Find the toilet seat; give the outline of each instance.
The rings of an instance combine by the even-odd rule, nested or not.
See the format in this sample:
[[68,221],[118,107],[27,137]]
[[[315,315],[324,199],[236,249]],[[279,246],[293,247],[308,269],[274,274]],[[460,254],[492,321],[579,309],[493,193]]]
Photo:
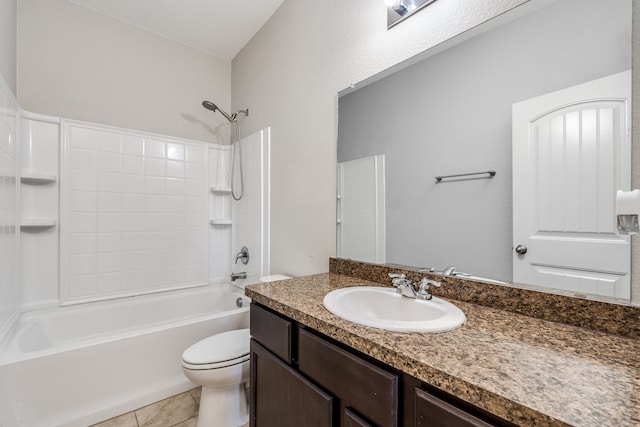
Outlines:
[[182,358],[182,366],[187,369],[200,370],[218,369],[231,366],[248,361],[250,357],[249,352],[250,334],[248,329],[239,329],[214,335],[197,342],[184,351]]

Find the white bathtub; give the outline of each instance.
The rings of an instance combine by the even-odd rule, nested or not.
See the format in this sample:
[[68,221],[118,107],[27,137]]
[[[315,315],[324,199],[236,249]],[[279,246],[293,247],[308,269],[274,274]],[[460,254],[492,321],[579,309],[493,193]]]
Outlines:
[[[224,284],[147,296],[30,313],[23,315],[0,349],[0,427],[26,426],[31,427],[80,426],[84,427],[195,387],[183,374],[180,362],[182,352],[196,341],[219,332],[249,327],[248,300],[239,288]],[[242,297],[243,305],[239,309],[235,301]]]

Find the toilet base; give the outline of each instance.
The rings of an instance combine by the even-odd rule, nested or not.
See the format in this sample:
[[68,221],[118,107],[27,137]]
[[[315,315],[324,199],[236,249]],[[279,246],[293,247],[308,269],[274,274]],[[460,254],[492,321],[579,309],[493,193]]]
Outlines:
[[198,416],[197,427],[239,427],[245,425],[249,420],[249,415],[246,390],[247,382],[224,387],[213,387],[203,386],[201,396]]

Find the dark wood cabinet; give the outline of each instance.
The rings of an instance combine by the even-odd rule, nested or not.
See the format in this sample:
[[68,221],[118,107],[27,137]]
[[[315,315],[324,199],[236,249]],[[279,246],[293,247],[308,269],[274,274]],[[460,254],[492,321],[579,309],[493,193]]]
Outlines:
[[274,355],[252,339],[251,344],[251,388],[252,396],[250,408],[252,424],[262,427],[324,427],[332,425],[334,399],[279,359]]
[[491,427],[492,425],[470,414],[423,390],[415,388],[415,427]]
[[288,364],[292,362],[292,321],[278,316],[257,305],[252,304],[250,311],[250,326],[251,337],[259,342]]
[[359,416],[350,409],[345,407],[342,412],[341,425],[345,427],[373,427],[373,424],[371,424]]
[[306,330],[300,330],[298,342],[298,363],[300,372],[339,398],[342,404],[354,409],[371,421],[372,424],[382,427],[397,427],[398,399],[398,375],[380,368]]
[[497,418],[479,409],[437,390],[433,387],[355,351],[264,307],[255,304],[251,304],[251,427],[499,427],[514,427],[511,423]]

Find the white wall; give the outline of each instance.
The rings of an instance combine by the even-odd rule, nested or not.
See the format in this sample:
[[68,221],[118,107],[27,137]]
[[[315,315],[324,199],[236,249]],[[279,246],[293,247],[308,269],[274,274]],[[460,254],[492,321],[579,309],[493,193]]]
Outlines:
[[230,62],[226,61],[77,5],[66,0],[21,0],[18,5],[18,99],[22,108],[33,112],[193,139],[217,142],[228,141],[229,129],[224,118],[201,107],[202,100],[209,99],[224,109],[230,108]]
[[335,185],[337,122],[337,93],[348,86],[413,56],[525,1],[521,0],[493,0],[437,1],[388,32],[386,26],[386,7],[381,0],[320,1],[310,0],[287,0],[232,62],[232,96],[234,108],[250,108],[251,114],[243,123],[243,136],[270,125],[272,129],[271,218],[271,272],[298,275],[328,271],[328,257],[335,255]]
[[16,20],[17,0],[0,0],[0,73],[6,82],[9,89],[13,92],[14,97],[16,93]]

